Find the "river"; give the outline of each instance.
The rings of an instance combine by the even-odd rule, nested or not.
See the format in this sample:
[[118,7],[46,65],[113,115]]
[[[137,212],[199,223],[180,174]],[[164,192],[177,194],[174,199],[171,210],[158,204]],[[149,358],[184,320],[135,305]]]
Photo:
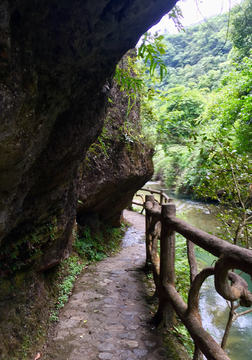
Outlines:
[[[220,345],[228,316],[228,307],[226,301],[214,290],[213,277],[209,277],[202,287],[200,297],[200,310],[202,318],[202,322],[204,327],[212,336]],[[176,204],[177,216],[182,218],[192,225],[207,232],[210,232],[218,236],[218,232],[217,227],[221,225],[215,216],[218,212],[218,208],[216,204],[207,202],[203,202],[192,200],[187,197],[177,196],[166,191],[167,195],[172,198]],[[231,360],[248,360],[252,359],[252,313],[236,318],[232,326],[227,343],[226,350]],[[211,254],[197,253],[196,255],[201,264],[207,266],[211,265],[215,258]],[[155,190],[159,190],[165,187],[154,183],[147,183],[145,187],[149,187]],[[248,282],[250,291],[252,291],[252,285],[249,276],[245,274],[244,278]],[[238,311],[247,310],[244,308],[239,308]],[[142,192],[144,196],[148,192]]]

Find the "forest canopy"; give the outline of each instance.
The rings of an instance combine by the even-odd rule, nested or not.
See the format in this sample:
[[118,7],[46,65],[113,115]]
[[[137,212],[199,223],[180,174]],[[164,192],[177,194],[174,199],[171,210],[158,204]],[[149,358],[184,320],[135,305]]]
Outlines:
[[185,193],[208,198],[218,198],[219,186],[216,181],[215,191],[208,194],[203,188],[209,186],[217,166],[221,167],[223,176],[229,172],[230,164],[224,161],[223,151],[229,151],[234,160],[234,165],[239,156],[241,163],[246,163],[251,158],[252,148],[252,57],[251,53],[252,35],[252,0],[246,0],[232,9],[230,13],[215,16],[200,24],[187,28],[176,35],[164,34],[163,40],[166,50],[161,59],[168,69],[163,82],[152,83],[147,76],[146,83],[152,95],[147,97],[142,109],[144,120],[144,130],[146,135],[155,134],[151,139],[156,141],[156,149],[155,166],[156,178],[162,178],[165,182],[166,186],[177,192]]

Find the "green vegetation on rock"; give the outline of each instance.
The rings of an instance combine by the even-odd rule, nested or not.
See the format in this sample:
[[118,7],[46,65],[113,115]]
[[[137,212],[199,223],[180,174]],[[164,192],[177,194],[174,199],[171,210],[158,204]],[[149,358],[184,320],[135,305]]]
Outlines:
[[89,226],[85,226],[85,228],[82,235],[78,236],[74,244],[74,248],[77,252],[81,258],[85,259],[87,263],[94,261],[99,261],[108,256],[112,254],[119,246],[122,238],[125,231],[125,226],[122,224],[121,228],[114,228],[108,225],[103,225],[99,231],[92,231]]

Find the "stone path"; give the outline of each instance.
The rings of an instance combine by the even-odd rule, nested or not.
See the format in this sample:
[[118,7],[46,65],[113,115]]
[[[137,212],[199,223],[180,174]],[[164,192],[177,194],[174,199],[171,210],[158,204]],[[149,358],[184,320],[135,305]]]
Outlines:
[[[77,280],[73,296],[61,312],[59,322],[55,330],[55,335],[49,347],[44,350],[41,358],[48,360],[74,360],[78,359],[87,360],[99,359],[104,360],[131,360],[135,359],[148,360],[154,360],[173,359],[162,344],[161,336],[157,334],[155,329],[148,324],[148,320],[152,317],[150,305],[146,303],[146,288],[145,275],[139,268],[144,265],[145,257],[145,249],[143,237],[144,216],[140,227],[135,224],[138,229],[130,228],[126,238],[135,238],[134,243],[127,243],[120,253],[115,256],[106,259],[94,265],[88,267]],[[129,215],[123,214],[130,223],[134,222]]]

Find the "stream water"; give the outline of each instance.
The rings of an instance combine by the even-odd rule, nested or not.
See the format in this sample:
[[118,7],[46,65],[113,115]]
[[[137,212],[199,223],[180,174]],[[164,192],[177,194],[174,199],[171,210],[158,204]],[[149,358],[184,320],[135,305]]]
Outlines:
[[[220,345],[228,317],[228,307],[226,301],[214,290],[213,277],[209,277],[202,287],[200,298],[200,310],[202,318],[202,322],[204,327],[212,336]],[[184,220],[202,230],[213,233],[218,236],[218,232],[217,227],[221,225],[215,216],[218,212],[218,207],[213,203],[195,201],[185,197],[179,197],[168,192],[166,194],[175,200],[178,217],[183,217]],[[252,360],[252,313],[238,317],[235,321],[232,326],[229,337],[227,342],[226,351],[231,360]],[[210,266],[215,258],[210,254],[200,252],[196,254],[198,260],[205,266]],[[145,185],[153,189],[159,190],[165,187],[154,183],[149,183]],[[248,282],[250,291],[252,291],[252,286],[250,277],[246,273],[243,277]],[[245,308],[238,308],[239,312],[246,310]],[[148,192],[142,192],[144,196]]]

